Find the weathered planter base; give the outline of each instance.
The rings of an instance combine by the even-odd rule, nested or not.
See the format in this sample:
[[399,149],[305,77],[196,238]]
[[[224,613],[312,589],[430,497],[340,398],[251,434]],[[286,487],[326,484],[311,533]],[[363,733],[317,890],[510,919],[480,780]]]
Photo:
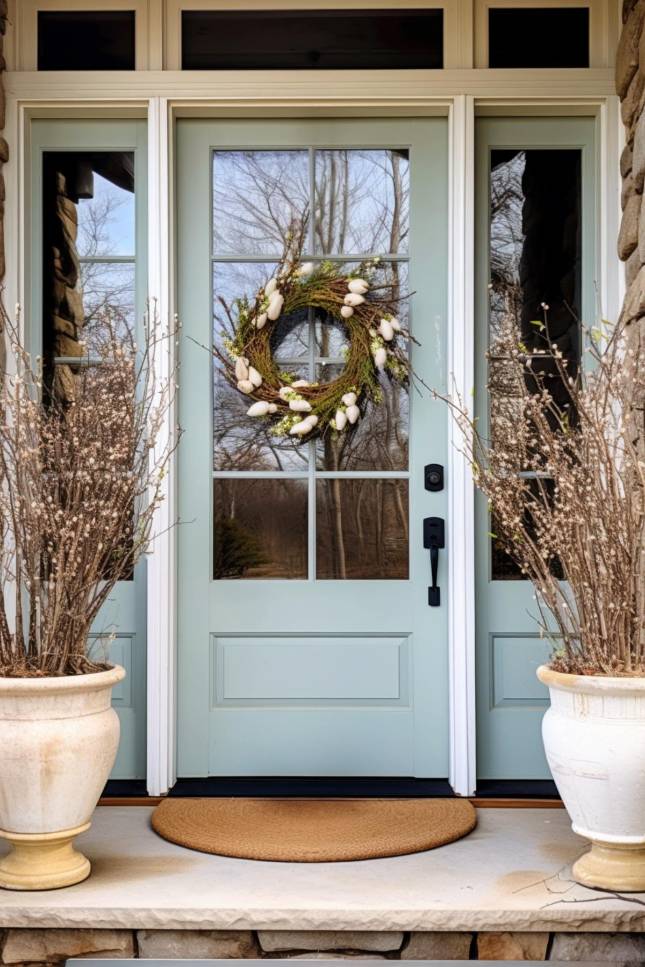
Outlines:
[[70,886],[83,881],[90,875],[90,861],[73,847],[74,838],[88,829],[92,825],[88,822],[75,828],[46,834],[25,834],[9,832],[0,830],[0,838],[6,839],[12,846],[12,851],[0,860],[0,888],[13,890],[48,890]]
[[573,878],[584,886],[619,892],[645,892],[645,847],[641,844],[630,846],[596,841],[592,841],[591,849],[575,862],[572,868]]

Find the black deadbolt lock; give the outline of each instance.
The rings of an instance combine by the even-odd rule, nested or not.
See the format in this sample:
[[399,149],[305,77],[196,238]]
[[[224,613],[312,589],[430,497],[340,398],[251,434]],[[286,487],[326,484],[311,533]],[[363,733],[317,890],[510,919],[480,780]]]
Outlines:
[[436,464],[430,464],[425,466],[424,473],[425,489],[432,492],[437,492],[442,490],[444,486],[444,469],[442,465]]

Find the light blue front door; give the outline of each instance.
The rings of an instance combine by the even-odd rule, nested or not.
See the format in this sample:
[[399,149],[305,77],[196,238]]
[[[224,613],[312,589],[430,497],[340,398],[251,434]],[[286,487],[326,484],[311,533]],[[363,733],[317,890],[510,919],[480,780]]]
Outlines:
[[[355,263],[366,255],[381,255],[380,283],[412,298],[403,302],[418,344],[412,350],[413,367],[430,387],[445,382],[447,242],[447,122],[443,119],[179,121],[177,128],[178,301],[183,330],[181,345],[180,421],[185,432],[180,448],[178,776],[444,776],[448,774],[446,572],[441,560],[442,606],[428,607],[429,557],[423,546],[423,517],[445,515],[446,495],[424,490],[424,463],[446,463],[446,412],[427,392],[401,393],[385,382],[382,404],[363,420],[357,434],[340,447],[329,439],[296,447],[280,444],[244,415],[249,402],[223,384],[207,348],[229,333],[235,298],[254,293],[270,277],[290,226],[306,223],[306,259]],[[284,366],[306,377],[324,380],[343,366],[344,332],[338,327],[307,312],[279,327],[274,347]]]

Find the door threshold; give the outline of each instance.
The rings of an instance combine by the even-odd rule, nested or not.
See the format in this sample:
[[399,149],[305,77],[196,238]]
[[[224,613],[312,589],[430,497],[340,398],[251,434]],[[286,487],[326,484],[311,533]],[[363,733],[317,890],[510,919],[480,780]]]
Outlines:
[[171,797],[202,797],[351,798],[444,798],[455,796],[447,779],[383,778],[375,777],[357,778],[335,777],[209,777],[199,778],[179,779],[169,793]]
[[[190,798],[194,797],[291,798],[451,798],[455,795],[446,779],[314,777],[260,777],[256,778],[222,777],[180,779],[168,793],[170,797]],[[562,804],[554,783],[547,780],[487,780],[479,782],[475,795],[469,798],[479,808],[560,808]],[[153,806],[159,803],[163,797],[147,795],[145,780],[112,780],[107,783],[100,801],[101,805]]]

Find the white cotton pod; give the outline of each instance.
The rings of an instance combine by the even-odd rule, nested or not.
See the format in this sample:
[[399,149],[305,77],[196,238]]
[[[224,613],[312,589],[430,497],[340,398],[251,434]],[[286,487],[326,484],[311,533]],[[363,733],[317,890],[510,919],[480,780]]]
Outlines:
[[293,391],[291,386],[281,386],[278,392],[281,399],[288,402],[289,396]]
[[260,331],[265,325],[267,321],[267,313],[263,312],[256,318],[255,323],[255,328]]
[[253,393],[254,387],[250,380],[246,379],[242,380],[238,380],[237,387],[239,391],[247,395]]
[[392,328],[395,332],[400,332],[401,330],[401,326],[399,320],[395,317],[394,317],[390,320],[390,324]]
[[337,409],[334,420],[335,424],[335,428],[340,432],[344,430],[344,429],[347,424],[347,415],[345,411],[340,409]]
[[394,337],[394,330],[391,324],[391,322],[384,318],[380,320],[378,331],[385,341],[390,342]]
[[264,292],[265,296],[269,297],[276,291],[278,283],[276,277],[272,277],[267,283],[264,288]]
[[301,264],[297,271],[297,275],[301,277],[307,277],[311,275],[314,269],[314,265],[311,261]]
[[356,307],[364,303],[365,299],[363,295],[351,292],[347,292],[349,293],[344,297],[344,302],[346,306]]
[[353,316],[355,310],[351,306],[343,305],[340,310],[340,313],[343,318],[347,319]]
[[266,416],[270,411],[270,404],[265,401],[256,401],[247,411],[247,415],[251,417],[259,417]]
[[296,435],[303,436],[312,431],[315,424],[312,417],[308,417],[296,424],[290,429],[290,435]]
[[369,284],[365,280],[358,278],[354,279],[350,279],[348,282],[348,290],[353,293],[363,295],[367,292],[369,288]]
[[276,413],[278,408],[276,403],[271,402],[273,403],[269,403],[269,408],[268,410],[269,414],[274,414]]
[[358,406],[354,404],[349,406],[346,411],[347,420],[353,425],[357,422],[360,416],[360,411]]
[[305,419],[313,426],[317,425],[318,421],[318,416],[314,414],[311,414]]
[[261,375],[253,366],[249,366],[248,377],[251,382],[255,388],[259,388],[262,384],[263,380]]
[[297,412],[311,412],[311,404],[307,401],[303,399],[294,399],[289,401],[289,407],[292,411]]
[[293,385],[291,384],[293,388],[310,387],[310,381],[304,379],[294,381]]
[[342,397],[342,402],[347,406],[351,406],[356,404],[357,400],[357,396],[355,392],[346,392]]
[[235,362],[235,375],[237,380],[248,380],[249,376],[248,361],[243,357],[238,357]]
[[278,319],[284,303],[284,297],[277,291],[272,294],[267,311],[268,320],[274,321]]
[[373,352],[373,357],[375,365],[378,369],[384,369],[387,359],[387,350],[383,347],[379,347]]

